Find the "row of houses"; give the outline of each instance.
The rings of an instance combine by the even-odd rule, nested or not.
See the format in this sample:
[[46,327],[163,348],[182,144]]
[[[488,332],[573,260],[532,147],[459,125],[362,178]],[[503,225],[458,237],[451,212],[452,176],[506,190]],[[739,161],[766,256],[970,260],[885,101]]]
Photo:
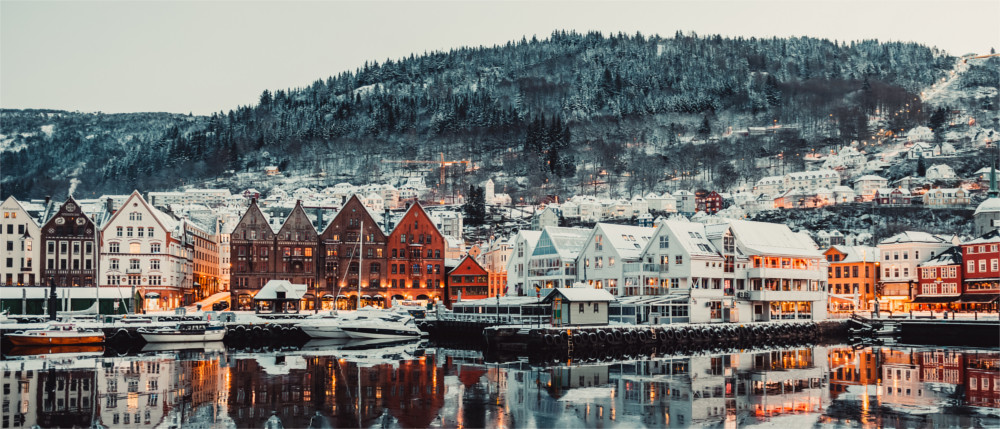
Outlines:
[[[668,220],[659,220],[654,228],[599,223],[592,229],[547,227],[539,231],[519,231],[505,246],[511,253],[506,266],[506,295],[541,296],[553,288],[568,287],[581,282],[591,287],[606,290],[619,301],[633,303],[644,309],[643,314],[634,315],[637,322],[665,323],[669,321],[726,322],[801,319],[821,320],[826,317],[827,261],[808,235],[793,232],[783,225],[748,221],[731,221],[715,224]],[[494,252],[488,248],[483,254]]]
[[219,231],[163,211],[148,204],[138,192],[134,192],[118,206],[110,198],[103,204],[82,204],[70,196],[63,204],[23,204],[12,197],[4,201],[0,207],[3,217],[0,223],[0,240],[5,250],[0,269],[0,286],[106,287],[117,290],[121,286],[137,288],[153,308],[169,308],[193,302],[225,288],[220,281],[220,260]]

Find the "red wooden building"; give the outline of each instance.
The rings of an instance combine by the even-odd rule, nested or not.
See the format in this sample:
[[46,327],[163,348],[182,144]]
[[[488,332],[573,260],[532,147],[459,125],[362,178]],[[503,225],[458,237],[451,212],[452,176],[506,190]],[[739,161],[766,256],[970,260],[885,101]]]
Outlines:
[[249,310],[253,309],[252,297],[270,280],[275,278],[275,258],[273,254],[275,235],[263,214],[258,207],[256,200],[251,200],[251,204],[230,235],[231,263],[231,308],[239,310]]
[[988,311],[995,312],[999,309],[997,301],[1000,296],[1000,231],[993,230],[974,240],[961,244],[963,260],[965,269],[963,273],[964,286],[961,299],[961,309],[969,311]]
[[407,210],[388,237],[387,251],[388,275],[387,294],[390,299],[412,299],[438,301],[444,299],[444,252],[446,244],[442,235],[419,203],[414,203]]
[[315,309],[317,295],[316,286],[319,275],[316,262],[319,244],[317,232],[301,205],[301,201],[298,201],[283,223],[276,236],[275,247],[272,253],[276,255],[275,274],[274,279],[287,280],[294,284],[305,284],[308,288],[301,305],[303,310],[311,310]]
[[467,300],[482,299],[490,296],[489,290],[488,273],[471,255],[466,255],[456,268],[448,273],[448,306],[459,299]]
[[715,191],[708,192],[701,190],[696,193],[696,211],[703,211],[709,214],[715,214],[723,208],[723,199],[719,193]]
[[[387,237],[356,195],[351,197],[329,225],[325,229],[320,237],[322,249],[323,267],[322,303],[324,309],[332,308],[336,296],[336,306],[341,309],[356,309],[359,293],[362,298],[362,304],[383,307],[389,300],[385,294],[388,281],[386,274],[386,253]],[[364,237],[363,247],[361,241]]]
[[933,258],[920,264],[917,268],[918,279],[919,283],[915,289],[911,308],[915,310],[932,310],[941,311],[949,309],[954,309],[961,295],[962,287],[962,253],[960,247],[953,247]]

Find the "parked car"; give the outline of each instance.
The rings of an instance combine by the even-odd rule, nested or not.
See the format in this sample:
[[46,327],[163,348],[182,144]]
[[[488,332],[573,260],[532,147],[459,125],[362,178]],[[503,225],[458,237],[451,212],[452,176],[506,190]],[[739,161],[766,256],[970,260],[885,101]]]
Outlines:
[[220,301],[213,304],[212,307],[213,310],[216,311],[224,310],[229,308],[229,304],[228,301]]

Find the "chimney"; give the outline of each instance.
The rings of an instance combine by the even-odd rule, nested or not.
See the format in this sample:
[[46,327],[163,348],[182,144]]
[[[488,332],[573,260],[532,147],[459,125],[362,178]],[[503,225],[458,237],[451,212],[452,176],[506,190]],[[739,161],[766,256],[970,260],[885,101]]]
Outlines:
[[113,199],[109,197],[106,202],[106,211],[109,213],[113,213],[114,211]]
[[46,195],[44,199],[46,208],[49,205],[51,198],[49,195]]

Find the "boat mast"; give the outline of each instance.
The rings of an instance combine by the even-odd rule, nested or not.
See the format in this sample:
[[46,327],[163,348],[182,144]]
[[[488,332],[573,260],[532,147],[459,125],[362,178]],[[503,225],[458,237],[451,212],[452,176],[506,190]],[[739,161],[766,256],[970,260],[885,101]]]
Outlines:
[[363,251],[364,229],[364,223],[362,218],[360,223],[359,244],[359,259],[358,286],[357,305],[357,309],[360,310],[361,308],[361,287],[362,283],[363,261]]

